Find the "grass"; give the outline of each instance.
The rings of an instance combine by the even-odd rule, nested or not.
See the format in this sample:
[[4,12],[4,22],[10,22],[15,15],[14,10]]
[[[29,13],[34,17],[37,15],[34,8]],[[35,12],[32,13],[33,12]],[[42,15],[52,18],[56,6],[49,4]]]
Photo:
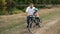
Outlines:
[[41,17],[45,20],[46,20],[53,17],[54,16],[58,15],[60,13],[54,12],[50,13],[46,14],[48,15],[42,15]]
[[[19,32],[19,33],[23,31],[23,29],[25,29],[26,28],[26,18],[15,18],[13,17],[14,19],[11,18],[8,18],[8,22],[6,22],[6,26],[2,26],[2,27],[0,27],[0,34],[15,34]],[[45,14],[41,15],[40,17],[42,17],[42,19],[43,21],[51,19],[51,18],[60,14],[60,11],[54,11],[54,12],[49,13],[45,15]],[[1,18],[0,20],[3,19]],[[10,24],[8,24],[9,22]],[[3,20],[2,21],[3,22]],[[3,23],[2,23],[3,24]],[[7,25],[8,24],[8,25]]]
[[43,33],[46,34],[60,34],[60,19],[59,21],[48,29],[45,30],[47,31]]

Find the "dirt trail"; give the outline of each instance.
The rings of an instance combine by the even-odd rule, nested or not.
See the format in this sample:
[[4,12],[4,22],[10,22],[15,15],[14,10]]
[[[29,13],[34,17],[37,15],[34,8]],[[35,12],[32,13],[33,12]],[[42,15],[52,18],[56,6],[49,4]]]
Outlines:
[[43,34],[60,34],[60,20],[55,24],[53,24],[55,25],[49,28],[51,29],[49,29]]
[[[4,15],[4,16],[0,16],[0,30],[2,29],[2,34],[20,34],[20,32],[21,30],[20,30],[21,28],[19,24],[21,24],[21,23],[26,22],[25,18],[26,18],[25,13],[24,14],[22,13],[22,14],[15,14],[15,15]],[[46,25],[44,25],[44,27],[41,28],[36,30],[36,32],[34,34],[43,34],[47,32],[46,30],[48,30],[50,27],[51,26],[60,20],[59,19],[57,19],[58,17],[56,18],[57,20],[54,20],[54,21],[50,21],[50,22],[48,22],[48,25],[46,24]],[[41,9],[41,10],[39,10],[39,13],[40,15],[47,14],[51,12],[58,11],[59,12],[60,11],[60,8],[52,8],[52,9]],[[13,26],[13,28],[9,29],[9,28],[7,29],[8,26]],[[22,34],[24,33],[24,34],[27,33],[27,31],[23,31]],[[15,25],[15,28],[14,25]],[[18,26],[16,27],[16,26]],[[50,33],[48,32],[48,33]],[[57,15],[56,16],[57,16]],[[60,18],[60,17],[59,17]],[[23,20],[24,20],[24,21]],[[44,22],[45,23],[45,22]],[[16,24],[17,24],[17,25]],[[24,25],[24,24],[23,24]],[[25,28],[24,28],[25,29]],[[26,28],[27,29],[27,28]],[[29,33],[28,34],[29,34]]]
[[[52,30],[50,28],[53,27],[53,29],[56,29],[54,27],[55,24],[57,25],[56,23],[58,23],[59,24],[59,22],[58,22],[60,20],[60,18],[57,19],[44,25],[42,28],[36,30],[36,32],[34,34],[54,34],[54,33],[57,34],[55,33],[55,30]],[[57,26],[55,26],[56,28]],[[50,30],[50,31],[49,30]],[[59,30],[60,31],[60,30]],[[48,31],[49,31],[49,32]],[[52,32],[51,32],[52,31]]]

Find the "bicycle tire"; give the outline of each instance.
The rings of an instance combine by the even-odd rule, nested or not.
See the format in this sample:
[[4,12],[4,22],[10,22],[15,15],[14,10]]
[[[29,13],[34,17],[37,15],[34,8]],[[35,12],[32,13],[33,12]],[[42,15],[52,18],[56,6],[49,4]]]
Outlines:
[[33,33],[34,28],[34,24],[33,20],[28,21],[30,22],[28,26],[28,31],[31,33]]

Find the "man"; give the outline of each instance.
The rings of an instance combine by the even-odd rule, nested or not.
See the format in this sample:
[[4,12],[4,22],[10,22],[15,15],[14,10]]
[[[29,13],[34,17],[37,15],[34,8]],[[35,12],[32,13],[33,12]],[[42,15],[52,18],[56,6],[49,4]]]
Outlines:
[[34,11],[35,8],[33,3],[29,3],[31,4],[27,7],[26,11],[27,21],[27,28],[29,24],[29,19],[33,17],[31,17],[29,16],[34,15],[38,17],[39,17],[38,11],[36,14],[35,13],[35,9]]

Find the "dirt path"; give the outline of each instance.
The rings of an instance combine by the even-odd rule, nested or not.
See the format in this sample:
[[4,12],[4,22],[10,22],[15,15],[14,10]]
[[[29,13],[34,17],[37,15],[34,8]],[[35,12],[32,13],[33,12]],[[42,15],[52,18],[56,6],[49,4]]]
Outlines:
[[[25,27],[26,25],[24,24],[26,22],[26,16],[25,16],[25,13],[24,14],[22,13],[22,14],[15,14],[15,15],[4,15],[4,16],[0,16],[0,34],[20,34],[22,32],[22,34],[26,34],[27,33],[27,31],[24,31],[24,29],[28,29]],[[48,25],[47,24],[46,25],[44,25],[44,27],[42,27],[43,28],[37,29],[36,32],[34,34],[43,34],[47,32],[46,30],[49,30],[50,27],[50,25],[53,27],[52,25],[53,25],[54,23],[58,22],[59,20],[57,19],[58,17],[56,14],[57,18],[56,18],[57,20],[55,20],[53,21],[53,19],[50,21],[50,19],[48,18],[49,19],[47,23],[48,23]],[[44,16],[46,13],[47,17],[49,16],[47,14],[56,11],[56,12],[59,12],[60,11],[60,8],[43,9],[39,10],[39,14]],[[46,20],[44,20],[44,24],[45,24],[45,22]],[[55,16],[50,18],[54,18]],[[53,24],[51,24],[51,21]],[[23,24],[23,25],[22,25]],[[49,25],[50,24],[50,25]],[[48,25],[49,25],[49,26]],[[23,27],[24,27],[24,28]],[[22,31],[23,30],[23,31]],[[29,33],[28,34],[29,34]]]
[[[33,34],[57,34],[58,31],[59,33],[60,30],[57,30],[60,28],[58,24],[59,24],[60,18],[57,19],[44,25],[45,26],[41,28],[36,30],[37,31]],[[58,25],[58,29],[57,27]],[[56,23],[57,23],[57,24],[56,25]],[[52,28],[51,29],[51,27],[52,27]],[[56,28],[56,29],[55,30],[55,28]],[[56,31],[57,31],[57,32],[56,33]]]
[[[49,34],[49,32],[53,31],[51,34],[53,34],[55,32],[55,28],[54,27],[56,23],[58,23],[60,21],[60,16],[57,17],[57,16],[48,21],[48,23],[45,24],[43,24],[43,26],[41,28],[39,28],[33,31],[33,34]],[[23,32],[21,32],[20,34],[29,34],[29,32],[28,31],[23,31]],[[51,29],[54,29],[54,30],[51,30]],[[53,27],[53,28],[50,27]],[[58,26],[59,26],[59,25]],[[51,29],[50,28],[51,28]],[[49,30],[50,30],[50,31]],[[48,31],[49,31],[49,32]]]
[[55,24],[53,24],[55,25],[49,28],[51,29],[49,29],[43,34],[60,34],[60,20]]

